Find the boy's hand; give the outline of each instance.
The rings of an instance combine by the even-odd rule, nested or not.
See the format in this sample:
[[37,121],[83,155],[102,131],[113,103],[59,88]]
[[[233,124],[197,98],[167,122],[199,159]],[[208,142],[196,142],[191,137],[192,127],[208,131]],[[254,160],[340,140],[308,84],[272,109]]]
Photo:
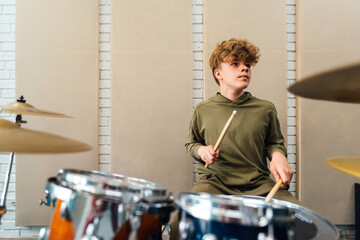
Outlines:
[[210,165],[214,163],[217,159],[219,156],[219,151],[218,149],[215,153],[214,147],[211,145],[207,146],[201,146],[198,150],[197,152],[200,157],[204,162],[209,164]]
[[288,163],[287,159],[286,158],[282,153],[278,152],[274,152],[272,156],[272,159],[270,163],[270,170],[273,175],[274,175],[276,182],[281,178],[283,182],[282,186],[290,185],[289,184],[293,175],[293,171]]

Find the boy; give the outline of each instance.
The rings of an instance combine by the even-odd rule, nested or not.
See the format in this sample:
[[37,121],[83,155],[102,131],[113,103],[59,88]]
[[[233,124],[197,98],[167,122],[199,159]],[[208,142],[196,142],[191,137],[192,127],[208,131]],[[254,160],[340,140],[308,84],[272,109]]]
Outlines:
[[[271,171],[277,181],[281,178],[283,182],[282,187],[274,197],[279,199],[293,202],[299,204],[300,202],[295,198],[286,189],[291,180],[293,172],[286,158],[286,150],[275,107],[272,103],[254,97],[244,90],[249,86],[251,78],[251,67],[258,62],[260,55],[259,49],[251,43],[244,39],[233,39],[218,43],[211,56],[209,62],[216,82],[220,88],[220,92],[208,100],[201,103],[196,106],[190,125],[190,129],[185,146],[189,154],[198,161],[198,170],[199,177],[198,181],[193,187],[192,192],[204,192],[216,194],[249,195],[266,196],[274,185],[274,181],[269,176]],[[232,123],[217,152],[211,144],[215,144],[226,122],[233,110],[237,111]],[[270,159],[270,172],[267,166],[266,157]],[[209,167],[205,168],[207,162]]]
[[[237,39],[233,38],[217,44],[209,60],[214,78],[221,91],[206,101],[197,105],[194,112],[185,146],[187,151],[198,163],[197,169],[199,176],[198,181],[192,188],[191,192],[204,192],[214,194],[241,195],[251,195],[266,196],[276,183],[269,177],[271,171],[277,181],[281,178],[283,182],[282,186],[277,192],[274,198],[299,204],[301,203],[286,190],[291,180],[293,172],[286,158],[286,150],[275,107],[271,102],[259,99],[244,91],[249,85],[251,78],[251,67],[258,62],[260,55],[259,49],[251,43],[244,39]],[[215,152],[212,144],[216,143],[223,129],[233,110],[237,111],[227,132],[220,145],[219,150]],[[171,239],[177,239],[178,230],[176,223],[172,223]],[[270,159],[270,171],[267,167],[266,157]],[[206,163],[210,165],[205,169]]]

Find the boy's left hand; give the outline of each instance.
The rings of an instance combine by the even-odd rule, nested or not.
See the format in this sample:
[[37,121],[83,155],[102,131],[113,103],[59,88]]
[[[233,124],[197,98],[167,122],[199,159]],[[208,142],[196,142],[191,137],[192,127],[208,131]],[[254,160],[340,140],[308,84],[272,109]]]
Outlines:
[[272,155],[272,159],[270,162],[270,168],[269,168],[272,174],[274,175],[276,182],[281,178],[283,182],[282,186],[290,185],[289,184],[293,175],[293,171],[290,166],[288,162],[286,157],[280,152],[274,152]]

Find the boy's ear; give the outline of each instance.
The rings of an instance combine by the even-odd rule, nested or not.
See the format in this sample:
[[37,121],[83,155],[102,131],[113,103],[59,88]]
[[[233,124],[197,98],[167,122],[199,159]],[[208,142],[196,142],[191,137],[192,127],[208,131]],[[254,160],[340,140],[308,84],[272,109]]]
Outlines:
[[222,80],[222,77],[220,72],[219,69],[215,69],[214,71],[214,75],[218,80]]

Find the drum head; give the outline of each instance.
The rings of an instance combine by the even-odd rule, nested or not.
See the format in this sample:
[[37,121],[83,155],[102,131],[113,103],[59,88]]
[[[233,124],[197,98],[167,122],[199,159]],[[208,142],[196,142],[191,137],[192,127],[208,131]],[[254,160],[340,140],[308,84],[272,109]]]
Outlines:
[[234,223],[245,226],[264,227],[269,224],[268,210],[270,209],[278,214],[281,214],[282,219],[288,215],[286,207],[276,204],[271,204],[265,203],[263,199],[247,199],[239,197],[232,197],[225,195],[219,195],[203,193],[183,193],[179,195],[178,206],[192,216],[204,220],[215,221],[227,223]]
[[124,200],[133,202],[146,200],[148,202],[159,202],[168,200],[169,196],[167,193],[166,189],[154,183],[141,179],[131,177],[127,177],[123,175],[99,172],[97,171],[88,171],[69,169],[61,169],[56,178],[57,182],[62,186],[73,190],[80,193],[88,193],[94,196],[99,196],[119,200]]
[[[336,228],[329,221],[310,210],[296,204],[285,201],[274,199],[273,198],[269,204],[275,204],[289,209],[289,214],[295,217],[295,235],[297,240],[305,240],[309,239],[324,240],[339,239],[339,234]],[[259,199],[264,201],[265,197],[253,196],[232,196],[232,198],[238,198],[247,199],[252,202],[255,199]]]

